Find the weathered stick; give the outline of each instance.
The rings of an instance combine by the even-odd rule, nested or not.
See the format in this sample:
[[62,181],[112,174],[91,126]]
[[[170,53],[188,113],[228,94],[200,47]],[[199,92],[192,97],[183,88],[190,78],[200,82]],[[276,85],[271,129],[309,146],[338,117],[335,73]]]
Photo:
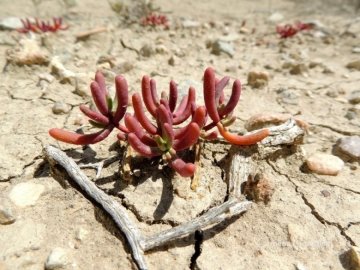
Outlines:
[[173,228],[156,234],[141,241],[140,243],[143,249],[146,251],[174,240],[195,232],[196,230],[203,229],[211,225],[217,224],[231,217],[239,214],[246,211],[250,208],[251,202],[249,201],[243,201],[241,202],[234,198],[233,198],[216,207],[211,208],[208,212],[188,222]]
[[[252,158],[250,154],[250,150],[247,150],[239,148],[232,158],[229,173],[229,182],[228,186],[229,192],[229,197],[241,198],[241,187],[243,183],[247,181],[249,175],[253,174],[256,166],[255,162]],[[261,152],[273,152],[277,146],[281,145],[292,144],[301,137],[303,136],[304,130],[299,127],[294,119],[290,119],[282,125],[274,126],[269,128],[271,133],[269,136],[260,142],[262,146]],[[253,153],[258,153],[258,149],[254,149],[257,151]],[[257,132],[256,130],[250,133]]]
[[139,269],[147,269],[143,251],[139,244],[141,236],[138,230],[129,217],[124,207],[117,202],[111,199],[111,197],[98,188],[93,182],[88,179],[75,162],[71,159],[62,151],[52,146],[45,146],[45,154],[50,163],[54,163],[55,162],[61,165],[66,170],[69,175],[80,187],[83,190],[109,213],[117,225],[120,230],[124,233],[131,248],[133,257]]

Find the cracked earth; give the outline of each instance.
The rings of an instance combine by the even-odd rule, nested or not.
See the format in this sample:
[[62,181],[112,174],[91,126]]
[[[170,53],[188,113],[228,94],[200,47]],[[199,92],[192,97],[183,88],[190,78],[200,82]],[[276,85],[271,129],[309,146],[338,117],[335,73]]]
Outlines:
[[[171,19],[170,29],[148,29],[136,23],[126,24],[123,17],[114,12],[107,1],[34,1],[16,0],[1,2],[0,19],[11,16],[49,18],[61,15],[70,28],[59,33],[33,38],[49,60],[55,57],[75,76],[67,79],[56,73],[48,62],[43,65],[17,65],[7,59],[8,51],[18,47],[21,38],[30,38],[14,31],[0,30],[0,65],[3,69],[0,82],[0,215],[5,212],[13,218],[0,225],[0,269],[42,269],[54,250],[61,250],[60,268],[49,269],[135,269],[126,241],[106,213],[91,201],[59,171],[54,178],[42,154],[43,146],[52,144],[62,149],[80,164],[96,163],[110,157],[123,155],[124,147],[118,145],[114,133],[103,143],[82,148],[55,142],[48,134],[49,128],[58,127],[70,130],[89,129],[86,119],[79,110],[77,105],[90,102],[88,86],[97,70],[102,70],[112,92],[114,76],[121,73],[127,80],[132,94],[140,90],[141,77],[146,74],[155,78],[160,89],[166,89],[173,78],[184,92],[192,84],[201,96],[203,70],[212,65],[219,75],[240,79],[244,87],[236,114],[238,119],[232,129],[242,133],[249,117],[261,113],[267,114],[282,113],[290,114],[308,123],[309,127],[302,144],[283,153],[277,153],[265,160],[259,160],[257,170],[265,175],[274,191],[269,203],[257,202],[245,214],[146,253],[149,269],[350,269],[345,255],[351,246],[360,246],[360,175],[359,160],[343,156],[344,165],[336,176],[315,174],[304,166],[307,157],[318,152],[337,155],[335,147],[340,138],[360,135],[360,104],[349,102],[348,97],[359,88],[360,70],[346,68],[349,62],[360,59],[360,23],[355,1],[305,1],[280,0],[276,1],[205,1],[152,1]],[[123,205],[144,235],[149,235],[178,225],[200,215],[210,208],[223,203],[227,195],[226,181],[230,146],[220,142],[204,144],[200,161],[200,182],[197,191],[191,191],[189,180],[180,178],[158,160],[135,159],[133,166],[139,172],[131,185],[122,179],[120,171],[121,159],[106,164],[99,178],[95,179],[96,171],[85,167],[84,172],[103,190]],[[274,29],[278,23],[292,23],[298,20],[317,22],[317,28],[281,41]],[[251,71],[267,72],[269,81],[263,88],[252,88],[246,81]],[[232,57],[225,53],[213,54],[208,45],[218,39],[226,40],[234,50]],[[103,26],[106,30],[82,40],[76,40],[77,33]],[[288,63],[305,67],[299,73],[289,72]],[[117,1],[132,5],[133,1]],[[150,49],[144,54],[144,46]]]

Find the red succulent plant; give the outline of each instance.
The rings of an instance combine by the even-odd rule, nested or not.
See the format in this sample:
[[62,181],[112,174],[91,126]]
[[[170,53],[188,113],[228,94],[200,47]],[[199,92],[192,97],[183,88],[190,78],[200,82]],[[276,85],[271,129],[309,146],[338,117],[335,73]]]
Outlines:
[[32,22],[28,19],[21,19],[22,25],[23,23],[23,28],[18,29],[17,31],[21,33],[26,33],[30,32],[39,33],[52,32],[56,32],[60,30],[64,30],[68,29],[69,25],[63,25],[62,20],[62,18],[53,18],[53,23],[51,24],[50,22],[46,21],[40,20],[37,18],[35,18],[35,22]]
[[[115,128],[120,129],[120,137],[125,138],[125,133],[129,132],[125,127],[120,124],[121,119],[124,117],[128,103],[128,86],[126,80],[120,75],[115,78],[116,94],[115,103],[111,98],[106,88],[105,79],[101,72],[97,72],[95,76],[95,80],[90,86],[93,99],[98,111],[93,110],[85,105],[81,105],[80,109],[86,116],[90,118],[89,123],[96,127],[101,128],[101,130],[95,133],[87,134],[80,134],[56,128],[50,129],[49,134],[56,139],[63,142],[80,145],[93,144],[104,140],[111,132]],[[116,104],[116,108],[113,112],[113,105]]]
[[170,27],[169,26],[169,21],[166,15],[151,13],[141,19],[141,24],[145,26],[153,26],[151,27],[159,26],[163,26],[166,28]]
[[276,26],[276,31],[280,36],[282,38],[286,38],[291,37],[295,35],[299,32],[304,30],[308,30],[312,28],[312,25],[307,23],[297,22],[294,25],[288,24],[281,26],[280,25]]
[[[207,68],[204,74],[204,92],[205,106],[195,106],[195,89],[190,87],[187,95],[177,104],[178,96],[178,90],[175,82],[171,80],[169,88],[169,95],[162,91],[160,100],[157,93],[155,81],[147,76],[143,77],[141,86],[142,99],[139,93],[135,93],[132,97],[132,102],[134,114],[126,113],[128,102],[128,88],[126,80],[121,76],[115,77],[116,94],[115,103],[109,96],[102,73],[96,72],[95,81],[91,83],[91,90],[93,99],[98,111],[91,109],[84,105],[80,105],[80,110],[91,119],[89,121],[93,126],[102,128],[99,132],[88,134],[80,134],[54,128],[49,131],[50,135],[58,140],[68,143],[84,145],[96,143],[106,138],[114,128],[121,130],[117,137],[121,140],[126,140],[140,155],[150,158],[156,156],[161,156],[176,171],[183,177],[188,177],[193,175],[196,169],[194,163],[187,163],[178,157],[177,152],[188,149],[196,143],[200,136],[205,139],[213,139],[217,137],[217,132],[210,129],[216,127],[225,140],[235,145],[250,145],[255,144],[269,135],[269,129],[264,129],[251,135],[241,136],[227,132],[226,127],[232,124],[235,120],[233,112],[239,100],[241,91],[241,84],[239,80],[235,80],[229,100],[225,103],[224,87],[229,83],[229,77],[225,77],[220,80],[215,78],[215,71],[211,68]],[[119,123],[124,116],[125,127]],[[118,104],[113,111],[113,103]],[[151,117],[145,113],[145,107]]]

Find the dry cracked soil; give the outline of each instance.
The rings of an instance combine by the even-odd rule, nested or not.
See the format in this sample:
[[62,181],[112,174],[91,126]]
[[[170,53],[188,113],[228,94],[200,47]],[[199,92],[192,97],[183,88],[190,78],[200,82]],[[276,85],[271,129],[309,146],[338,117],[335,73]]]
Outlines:
[[[232,129],[242,133],[249,124],[249,118],[259,114],[281,123],[285,114],[295,116],[307,129],[303,143],[288,153],[259,162],[259,168],[269,182],[273,193],[268,203],[257,201],[246,213],[203,231],[201,239],[191,235],[145,254],[149,269],[315,269],[360,269],[355,257],[349,258],[349,248],[360,245],[360,38],[359,1],[295,1],[285,0],[173,1],[155,0],[144,6],[141,1],[49,0],[0,0],[0,64],[2,68],[0,88],[0,269],[136,269],[126,240],[109,216],[78,189],[65,174],[51,175],[49,165],[43,158],[43,147],[50,144],[57,146],[81,164],[94,163],[113,156],[122,158],[123,147],[118,144],[114,134],[100,144],[82,147],[58,143],[48,135],[48,129],[55,127],[71,130],[88,129],[87,119],[79,111],[78,105],[91,102],[89,86],[97,69],[104,73],[111,93],[114,89],[113,78],[120,73],[128,80],[130,93],[139,92],[142,75],[149,75],[156,80],[159,88],[166,89],[171,78],[177,82],[182,94],[190,84],[195,87],[201,101],[203,72],[208,65],[214,67],[218,75],[241,79],[243,86],[242,96],[236,111],[237,120]],[[104,168],[99,178],[95,179],[95,171],[90,168],[83,169],[97,186],[122,204],[145,236],[188,221],[224,201],[227,195],[226,181],[229,144],[204,142],[199,168],[201,176],[197,191],[190,190],[190,180],[180,178],[158,160],[140,160],[135,166],[133,183],[126,183],[119,172],[121,163],[117,160]],[[45,18],[62,17],[69,29],[49,34],[23,34],[16,31],[20,18]],[[146,10],[154,7],[169,18],[169,27],[145,27],[139,23]],[[277,24],[309,22],[313,28],[282,40],[275,30]],[[353,139],[347,146],[340,148],[339,141]],[[315,154],[315,169],[307,160]],[[9,23],[3,20],[10,17],[16,18]],[[86,36],[88,30],[98,30]]]

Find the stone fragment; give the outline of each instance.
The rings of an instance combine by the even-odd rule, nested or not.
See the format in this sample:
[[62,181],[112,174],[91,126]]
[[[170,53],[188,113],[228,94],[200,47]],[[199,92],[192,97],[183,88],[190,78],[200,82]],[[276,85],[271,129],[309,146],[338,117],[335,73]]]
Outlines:
[[350,69],[360,70],[360,60],[354,60],[356,61],[349,62],[346,66],[349,70]]
[[57,247],[58,248],[54,248],[50,253],[45,263],[45,269],[48,270],[52,270],[63,269],[68,263],[68,258],[67,258],[65,250]]
[[10,202],[5,198],[0,198],[0,224],[4,224],[2,225],[14,223],[16,219],[12,209],[11,206]]
[[284,18],[283,14],[282,14],[278,12],[276,12],[272,13],[268,18],[268,21],[273,22],[279,22],[283,20]]
[[359,104],[360,102],[360,90],[354,90],[356,91],[352,91],[350,94],[350,95],[348,99],[349,103],[354,104]]
[[20,18],[16,17],[5,17],[7,18],[2,18],[0,21],[0,29],[3,30],[15,30],[23,27],[23,25]]
[[253,200],[256,202],[263,202],[266,204],[270,202],[271,197],[273,193],[273,189],[270,184],[268,178],[263,175],[259,174],[257,174],[253,177],[249,177],[249,178],[245,184],[244,189],[244,193],[247,197],[249,200]]
[[77,84],[75,83],[76,79],[75,80],[76,75],[75,73],[65,68],[63,64],[61,62],[59,58],[59,57],[56,56],[52,58],[50,63],[51,73],[52,74],[56,76],[59,79],[60,83],[69,83],[73,85]]
[[155,53],[155,50],[153,46],[149,44],[145,44],[140,50],[140,55],[144,56],[145,57],[149,57]]
[[75,235],[76,240],[83,241],[85,239],[89,232],[83,228],[79,228],[76,232],[76,237]]
[[330,154],[320,153],[316,153],[307,158],[306,163],[308,168],[313,172],[317,174],[326,175],[336,175],[341,171],[344,166],[344,162],[341,159],[336,156]]
[[232,44],[221,40],[215,40],[211,45],[211,53],[217,55],[221,55],[219,54],[224,53],[230,56],[231,58],[235,53],[234,48]]
[[36,40],[30,39],[25,38],[20,40],[19,44],[13,49],[7,50],[7,60],[9,63],[13,63],[17,65],[45,65],[49,62],[49,58],[47,53],[38,46]]
[[254,88],[262,88],[266,86],[268,84],[269,80],[269,75],[267,72],[263,72],[251,71],[248,74],[247,81],[250,86]]
[[251,131],[267,127],[281,124],[287,121],[291,118],[294,118],[298,126],[305,130],[308,130],[309,126],[310,125],[306,122],[302,120],[292,116],[291,114],[281,113],[260,113],[254,115],[247,120],[245,124],[245,128],[249,131]]
[[198,21],[190,20],[183,20],[182,23],[181,22],[183,28],[196,28],[200,26],[200,23]]
[[53,113],[56,114],[66,114],[70,111],[71,107],[67,104],[61,101],[56,101],[58,102],[55,102],[52,108]]
[[41,195],[45,189],[43,185],[34,183],[26,182],[22,183],[20,183],[14,186],[10,192],[9,195],[10,200],[16,205],[22,207],[28,206],[30,205],[34,205]]
[[175,66],[179,64],[180,60],[176,55],[172,55],[168,60],[168,64],[172,66]]
[[360,160],[360,136],[348,136],[350,137],[345,137],[340,139],[338,142],[337,146],[339,151],[345,154],[355,160]]
[[348,269],[359,270],[360,270],[360,248],[355,246],[352,246],[349,251],[349,256],[351,268]]
[[360,47],[354,47],[352,50],[353,53],[360,53]]
[[308,70],[306,65],[302,63],[300,63],[298,64],[292,65],[290,69],[289,68],[289,73],[293,75],[301,75],[305,74]]

